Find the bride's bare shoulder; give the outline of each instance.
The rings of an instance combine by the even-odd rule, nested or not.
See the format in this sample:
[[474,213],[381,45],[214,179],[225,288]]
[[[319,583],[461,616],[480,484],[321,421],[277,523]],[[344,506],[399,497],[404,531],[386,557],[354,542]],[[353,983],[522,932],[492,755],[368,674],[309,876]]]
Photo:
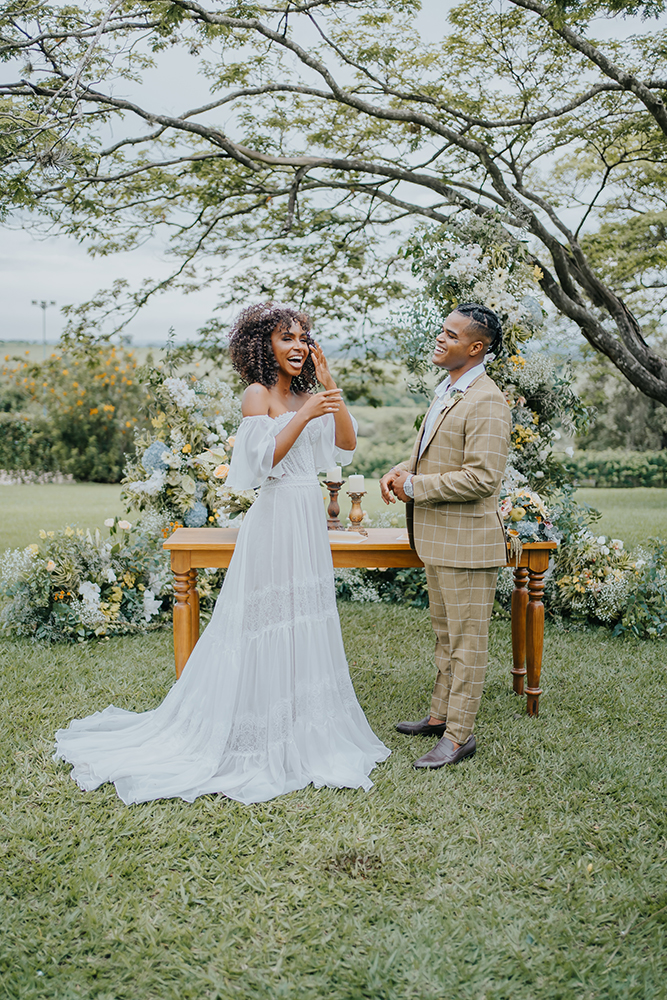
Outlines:
[[269,411],[270,397],[269,389],[265,386],[259,383],[252,383],[246,389],[242,398],[242,410],[243,416],[260,415],[267,415]]

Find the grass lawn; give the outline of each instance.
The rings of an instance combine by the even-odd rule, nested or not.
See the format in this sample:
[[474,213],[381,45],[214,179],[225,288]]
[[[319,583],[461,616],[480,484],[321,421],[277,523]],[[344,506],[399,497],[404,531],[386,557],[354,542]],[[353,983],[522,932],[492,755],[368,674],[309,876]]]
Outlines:
[[0,506],[2,513],[0,520],[0,552],[9,547],[23,547],[38,540],[39,529],[54,530],[71,523],[86,528],[102,527],[105,519],[112,516],[125,514],[125,507],[120,498],[121,486],[116,484],[84,483],[0,486]]
[[611,639],[603,630],[580,633],[547,632],[541,718],[529,719],[509,688],[510,633],[504,620],[492,624],[490,671],[477,727],[478,755],[453,770],[415,773],[410,764],[432,742],[402,737],[393,730],[395,720],[423,715],[432,683],[432,638],[425,613],[397,606],[342,604],[344,635],[356,690],[374,728],[394,753],[375,773],[372,792],[307,788],[272,802],[248,807],[209,795],[189,805],[176,799],[125,808],[109,785],[86,795],[69,779],[69,767],[51,760],[53,731],[111,702],[129,709],[153,708],[174,680],[169,632],[49,650],[24,641],[0,640],[3,840],[0,851],[2,997],[122,1000],[268,1000],[291,997],[303,1000],[534,1000],[557,998],[665,998],[667,965],[667,749],[664,737],[664,644]]
[[597,524],[599,533],[622,539],[627,547],[631,548],[650,537],[658,537],[667,540],[667,490],[656,488],[623,488],[585,489],[577,490],[576,497],[601,511],[603,516]]

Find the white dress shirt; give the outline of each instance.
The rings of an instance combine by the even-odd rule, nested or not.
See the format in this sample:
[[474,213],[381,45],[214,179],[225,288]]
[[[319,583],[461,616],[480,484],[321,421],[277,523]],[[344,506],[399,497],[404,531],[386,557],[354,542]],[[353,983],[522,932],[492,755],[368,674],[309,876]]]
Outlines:
[[[450,375],[438,385],[435,391],[435,397],[425,418],[424,432],[420,443],[419,458],[423,454],[436,421],[441,413],[447,401],[454,392],[459,391],[464,393],[470,385],[477,377],[485,372],[485,366],[483,362],[465,372],[452,387]],[[404,485],[404,489],[407,495],[412,498],[414,494],[412,482],[413,475],[409,474]]]
[[465,392],[470,385],[477,377],[485,372],[485,366],[483,362],[465,372],[451,387],[451,379],[450,375],[436,387],[434,400],[425,418],[424,432],[421,439],[419,457],[421,457],[437,419],[450,395],[450,390]]

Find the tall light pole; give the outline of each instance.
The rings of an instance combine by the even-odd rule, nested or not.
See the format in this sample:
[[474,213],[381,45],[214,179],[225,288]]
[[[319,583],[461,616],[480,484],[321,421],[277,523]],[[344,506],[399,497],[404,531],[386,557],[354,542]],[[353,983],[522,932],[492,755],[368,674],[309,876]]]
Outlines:
[[42,308],[42,323],[43,345],[43,360],[46,360],[46,312],[47,308],[57,305],[55,300],[46,301],[48,300],[32,300],[32,304]]

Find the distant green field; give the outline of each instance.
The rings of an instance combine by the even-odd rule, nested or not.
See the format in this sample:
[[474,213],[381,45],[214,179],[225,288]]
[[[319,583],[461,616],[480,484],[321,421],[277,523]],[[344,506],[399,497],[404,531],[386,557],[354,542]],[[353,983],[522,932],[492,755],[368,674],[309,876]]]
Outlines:
[[622,539],[627,547],[631,548],[650,537],[667,538],[667,490],[658,488],[609,488],[595,489],[578,489],[576,496],[578,500],[587,503],[601,511],[602,517],[594,530],[599,534]]
[[69,524],[87,528],[102,527],[106,518],[124,514],[124,506],[120,500],[121,486],[116,484],[76,483],[62,484],[0,486],[0,552],[8,547],[23,547],[37,540],[39,529],[54,530]]
[[[101,527],[107,517],[126,514],[120,498],[121,485],[77,483],[60,485],[42,485],[0,486],[0,552],[8,547],[22,547],[36,540],[40,529],[53,530],[68,524],[91,528]],[[603,515],[594,530],[598,533],[623,539],[627,547],[633,547],[649,537],[667,538],[667,491],[655,488],[632,489],[581,489],[576,493],[579,499],[599,509]],[[397,516],[400,526],[404,525],[404,506],[399,503],[387,508],[381,500],[378,481],[366,478],[367,494],[362,505],[372,518],[383,511]],[[341,515],[346,517],[351,506],[344,487],[340,497]]]

